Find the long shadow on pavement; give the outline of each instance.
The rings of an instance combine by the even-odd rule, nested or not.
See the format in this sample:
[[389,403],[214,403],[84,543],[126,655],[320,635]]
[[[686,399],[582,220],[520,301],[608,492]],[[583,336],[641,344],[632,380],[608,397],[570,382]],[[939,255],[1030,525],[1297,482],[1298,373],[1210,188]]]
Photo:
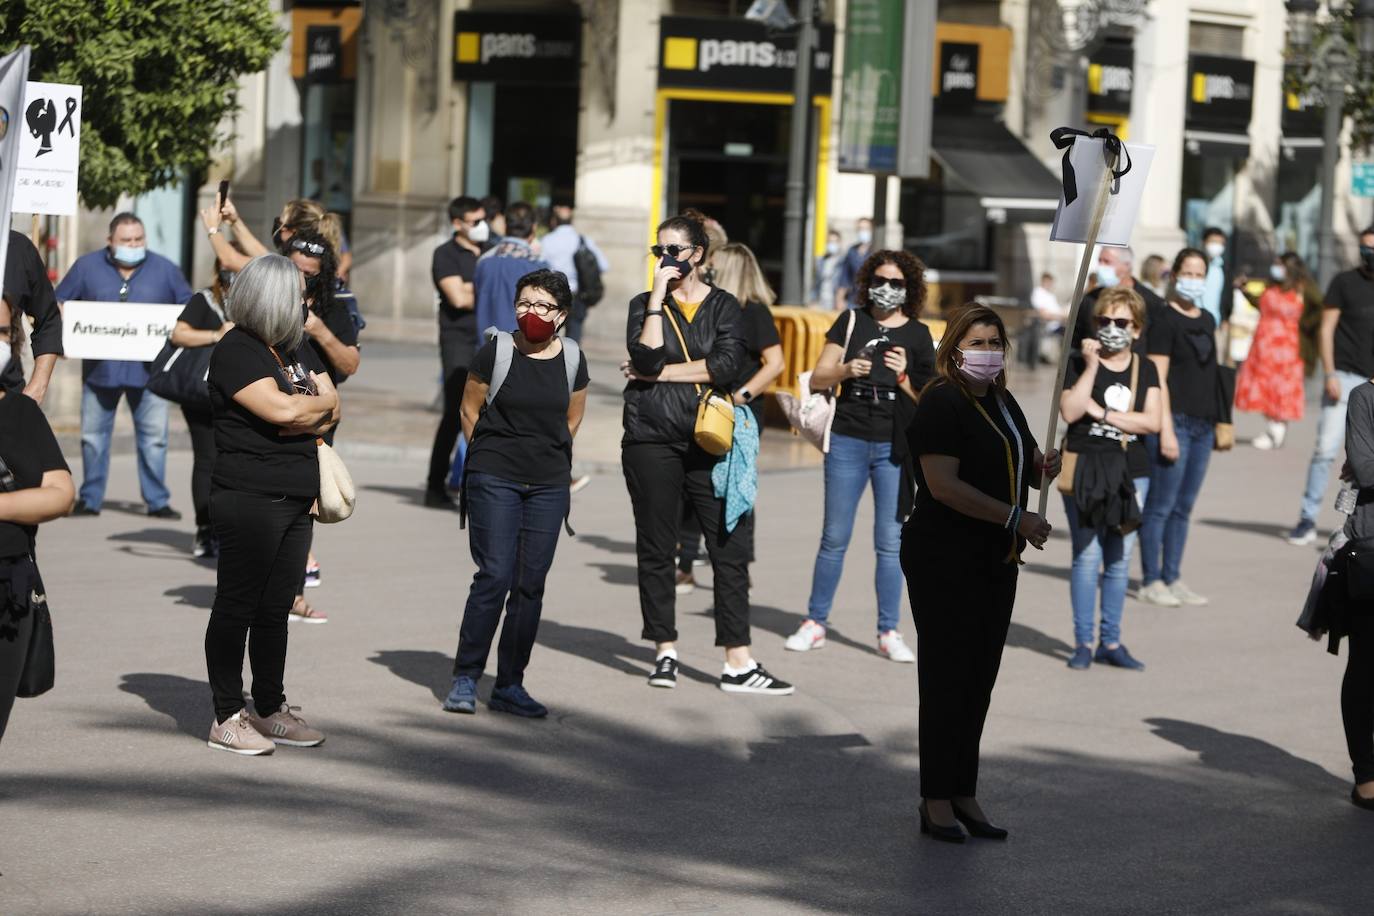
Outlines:
[[209,610],[213,607],[213,602],[216,592],[216,585],[189,584],[172,588],[164,592],[164,596],[176,599],[175,604],[179,606],[187,606]]
[[[601,665],[623,674],[645,679],[654,668],[655,654],[650,642],[635,643],[618,634],[598,629],[565,624],[545,618],[539,623],[538,646],[561,651]],[[700,683],[715,685],[719,680],[680,661],[679,676]]]
[[423,506],[425,491],[423,487],[412,487],[377,485],[363,485],[362,490],[385,494],[394,497],[402,503],[417,506]]
[[[1289,529],[1283,525],[1264,522],[1241,521],[1215,518],[1199,519],[1200,524],[1225,530],[1254,534],[1269,538],[1286,538]],[[1326,529],[1317,529],[1317,535],[1319,543],[1329,538],[1332,532]]]
[[[227,786],[250,785],[253,791],[233,793],[235,810],[252,817],[258,851],[272,858],[312,835],[322,855],[367,840],[366,867],[339,868],[339,880],[275,887],[274,909],[298,913],[452,911],[455,899],[488,911],[810,910],[837,913],[1176,912],[1255,913],[1367,911],[1367,885],[1356,879],[1374,835],[1374,819],[1348,805],[1327,776],[1309,775],[1307,763],[1260,741],[1165,719],[1159,728],[1205,745],[1219,763],[1136,764],[1109,757],[1039,750],[984,759],[980,796],[990,813],[1013,830],[1012,841],[951,847],[919,838],[915,813],[917,777],[908,756],[886,754],[857,734],[807,734],[814,725],[765,699],[756,704],[765,736],[742,744],[715,736],[689,741],[585,712],[534,724],[491,715],[444,719],[440,713],[394,718],[385,729],[357,728],[343,711],[318,754],[243,767],[244,776],[208,779],[204,768],[126,771],[14,773],[7,775],[7,819],[32,820],[59,805],[68,817],[111,817],[112,798],[137,810],[141,830],[158,830],[223,805]],[[164,886],[134,883],[124,904],[138,912],[183,912]],[[242,826],[208,819],[199,824],[200,843],[231,843]],[[414,838],[445,845],[450,854],[421,860],[405,853]],[[1083,875],[1112,874],[1110,895]],[[1254,772],[1280,782],[1256,792]],[[1240,757],[1259,751],[1260,762],[1246,766]],[[206,900],[200,912],[230,912]]]
[[1290,784],[1296,789],[1322,794],[1348,789],[1350,784],[1328,772],[1322,767],[1262,740],[1217,729],[1202,724],[1167,718],[1151,718],[1144,721],[1156,735],[1181,747],[1199,754],[1200,761],[1204,766],[1249,778],[1268,778]]
[[1010,625],[1006,643],[1008,647],[1027,649],[1031,651],[1058,660],[1067,661],[1074,649],[1071,645],[1031,627],[1013,620]]
[[[796,613],[765,605],[751,604],[750,613],[751,628],[757,628],[783,638],[791,636],[806,618],[806,613]],[[876,634],[874,644],[860,642],[844,635],[832,626],[826,629],[826,641],[870,654],[876,654]],[[710,608],[705,615],[711,616]]]
[[137,531],[127,531],[108,535],[107,540],[115,542],[156,544],[177,549],[188,554],[191,548],[193,536],[191,532],[172,528],[147,528]]
[[618,554],[634,554],[637,550],[633,541],[624,541],[595,534],[578,534],[575,540],[597,549]]
[[207,733],[213,713],[210,701],[210,688],[206,681],[165,674],[144,672],[123,675],[118,689],[142,698],[152,710],[172,718],[178,732],[203,739]]

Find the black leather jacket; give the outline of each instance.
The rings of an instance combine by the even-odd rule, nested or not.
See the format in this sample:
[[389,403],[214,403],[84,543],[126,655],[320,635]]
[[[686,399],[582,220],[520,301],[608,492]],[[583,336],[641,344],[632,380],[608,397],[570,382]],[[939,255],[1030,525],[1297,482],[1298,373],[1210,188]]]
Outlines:
[[[714,386],[725,390],[738,375],[746,355],[742,324],[743,311],[735,296],[714,286],[690,323],[669,295],[663,305],[684,335],[690,354],[685,354],[667,313],[662,317],[663,327],[664,345],[656,349],[647,348],[639,342],[650,292],[640,293],[629,304],[627,339],[630,362],[638,374],[656,377],[668,363],[682,363],[704,358]],[[623,430],[622,445],[641,443],[692,443],[698,399],[697,385],[690,383],[661,383],[630,380],[624,390]]]

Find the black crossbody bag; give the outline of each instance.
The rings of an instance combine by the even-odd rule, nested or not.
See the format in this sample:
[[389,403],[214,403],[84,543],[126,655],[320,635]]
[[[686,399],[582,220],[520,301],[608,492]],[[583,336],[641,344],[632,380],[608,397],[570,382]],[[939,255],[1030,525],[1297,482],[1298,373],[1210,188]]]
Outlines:
[[[44,589],[33,553],[34,546],[31,539],[27,565],[21,562],[9,565],[9,586],[11,605],[16,621],[22,619],[23,612],[34,615],[21,675],[16,693],[18,697],[29,698],[39,696],[52,688],[55,681],[55,659],[53,627]],[[13,492],[19,489],[16,478],[2,457],[0,457],[0,491]]]

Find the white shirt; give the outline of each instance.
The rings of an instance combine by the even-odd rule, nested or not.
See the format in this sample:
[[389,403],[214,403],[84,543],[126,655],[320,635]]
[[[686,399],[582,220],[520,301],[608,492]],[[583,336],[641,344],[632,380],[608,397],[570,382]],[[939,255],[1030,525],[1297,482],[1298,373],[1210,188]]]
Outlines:
[[1067,310],[1061,305],[1052,291],[1038,285],[1033,290],[1030,297],[1031,306],[1037,311],[1042,319],[1051,320],[1061,320],[1067,317]]

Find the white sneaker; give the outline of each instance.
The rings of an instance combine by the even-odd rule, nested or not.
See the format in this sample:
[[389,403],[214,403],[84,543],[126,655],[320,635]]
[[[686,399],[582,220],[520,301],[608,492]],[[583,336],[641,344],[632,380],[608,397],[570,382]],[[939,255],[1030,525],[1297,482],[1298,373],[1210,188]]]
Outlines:
[[1196,606],[1206,606],[1209,602],[1207,598],[1196,593],[1180,580],[1172,584],[1169,588],[1174,597],[1183,605]]
[[1252,440],[1252,446],[1258,450],[1272,450],[1278,446],[1268,433],[1264,433]]
[[889,630],[879,636],[878,641],[878,650],[880,654],[895,662],[906,663],[914,663],[916,659],[915,655],[906,644],[901,634],[896,630]]
[[1138,593],[1138,600],[1159,606],[1175,608],[1180,607],[1182,603],[1170,588],[1161,579],[1142,586]]
[[825,636],[827,628],[808,618],[800,626],[796,632],[785,640],[785,649],[800,652],[823,648],[826,643]]

